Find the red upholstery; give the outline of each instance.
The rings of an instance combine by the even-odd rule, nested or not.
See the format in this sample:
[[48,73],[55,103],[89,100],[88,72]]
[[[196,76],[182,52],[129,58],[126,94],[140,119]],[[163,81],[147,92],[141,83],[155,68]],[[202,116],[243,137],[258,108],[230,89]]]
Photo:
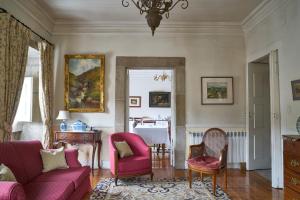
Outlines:
[[217,158],[209,156],[200,156],[198,157],[192,158],[188,160],[188,164],[190,165],[197,166],[197,168],[202,168],[214,170],[212,169],[219,169],[220,165],[220,161]]
[[[147,145],[144,141],[140,136],[133,133],[130,133],[117,133],[110,135],[109,140],[110,151],[110,155],[111,173],[116,176],[131,176],[145,174],[152,174],[152,166],[151,151]],[[134,155],[129,157],[123,158],[115,157],[117,151],[114,144],[115,141],[126,141],[132,150]],[[116,165],[117,160],[117,167]]]
[[[24,200],[26,194],[26,199],[33,200],[50,200],[71,199],[69,200],[77,199],[81,199],[91,188],[89,176],[90,172],[90,167],[82,167],[77,159],[78,153],[76,149],[68,150],[65,151],[66,161],[70,168],[66,169],[56,170],[45,173],[42,173],[42,168],[43,166],[40,154],[40,149],[42,149],[42,144],[38,141],[20,141],[16,142],[0,143],[0,163],[2,163],[9,167],[15,175],[17,180],[20,184],[14,182],[13,184],[9,182],[0,182],[0,200]],[[76,193],[76,199],[74,196]]]
[[86,177],[88,177],[90,173],[90,168],[88,167],[82,167],[78,168],[60,169],[44,173],[32,181],[35,182],[54,182],[58,180],[68,181],[72,181],[74,185],[75,189],[76,189],[79,187]]
[[9,200],[7,199],[14,200],[26,200],[26,198],[25,193],[21,184],[14,182],[0,182],[0,200]]
[[73,181],[68,181],[60,180],[62,181],[48,182],[32,182],[24,186],[24,188],[26,195],[27,199],[34,200],[66,200],[71,195],[74,190],[74,186],[72,182]]

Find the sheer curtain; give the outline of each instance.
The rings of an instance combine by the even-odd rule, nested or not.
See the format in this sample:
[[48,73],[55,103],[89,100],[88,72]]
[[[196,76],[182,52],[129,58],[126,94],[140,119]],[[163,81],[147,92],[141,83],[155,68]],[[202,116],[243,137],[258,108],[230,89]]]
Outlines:
[[0,141],[7,141],[11,140],[12,125],[18,106],[22,88],[26,66],[28,54],[29,43],[31,36],[31,31],[13,18],[9,14],[5,13],[0,13],[0,81],[0,125]]
[[43,142],[44,148],[52,147],[54,138],[52,129],[53,119],[52,121],[53,99],[53,55],[54,47],[46,42],[43,42],[39,43],[39,49],[41,56],[41,63],[39,71],[40,75],[39,76],[39,100],[41,112],[42,121],[44,126],[44,128],[43,132],[44,138]]

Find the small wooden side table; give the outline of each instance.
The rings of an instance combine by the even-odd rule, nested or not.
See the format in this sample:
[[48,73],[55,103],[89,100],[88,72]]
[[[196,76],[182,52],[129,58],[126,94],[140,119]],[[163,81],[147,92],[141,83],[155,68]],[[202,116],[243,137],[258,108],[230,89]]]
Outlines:
[[97,154],[98,160],[98,166],[99,170],[101,168],[100,163],[100,156],[102,143],[101,139],[101,135],[102,131],[98,130],[95,130],[91,131],[56,131],[55,134],[55,139],[54,144],[62,143],[65,147],[66,142],[67,143],[74,145],[75,144],[90,144],[93,146],[92,157],[92,171],[94,168],[94,164],[95,152],[98,145],[98,150]]

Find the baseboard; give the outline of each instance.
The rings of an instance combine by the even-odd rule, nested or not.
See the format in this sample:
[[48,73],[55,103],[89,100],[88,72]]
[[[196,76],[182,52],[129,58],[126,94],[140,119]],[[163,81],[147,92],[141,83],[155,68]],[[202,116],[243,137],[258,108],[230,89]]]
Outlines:
[[101,161],[101,165],[102,169],[110,169],[110,162],[108,161]]

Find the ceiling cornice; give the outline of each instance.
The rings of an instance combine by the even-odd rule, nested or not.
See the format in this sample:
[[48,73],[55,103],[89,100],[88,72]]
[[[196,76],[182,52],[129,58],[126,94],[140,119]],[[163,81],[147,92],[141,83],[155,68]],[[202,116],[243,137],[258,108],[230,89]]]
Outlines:
[[54,20],[48,13],[45,9],[40,6],[36,1],[32,0],[25,0],[27,1],[21,0],[12,0],[15,4],[27,14],[36,22],[43,28],[50,33],[52,33],[54,26],[55,21]]
[[265,0],[254,9],[241,23],[243,31],[244,31],[246,35],[249,32],[257,25],[262,22],[265,18],[269,16],[276,10],[286,4],[289,0]]
[[[96,21],[82,22],[58,21],[55,24],[53,34],[56,35],[60,35],[93,34],[105,34],[109,33],[120,34],[126,33],[133,34],[149,34],[149,28],[145,22],[100,22]],[[228,22],[204,22],[202,23],[162,23],[157,31],[158,33],[169,34],[178,34],[217,35],[243,35],[243,32],[240,23]]]

